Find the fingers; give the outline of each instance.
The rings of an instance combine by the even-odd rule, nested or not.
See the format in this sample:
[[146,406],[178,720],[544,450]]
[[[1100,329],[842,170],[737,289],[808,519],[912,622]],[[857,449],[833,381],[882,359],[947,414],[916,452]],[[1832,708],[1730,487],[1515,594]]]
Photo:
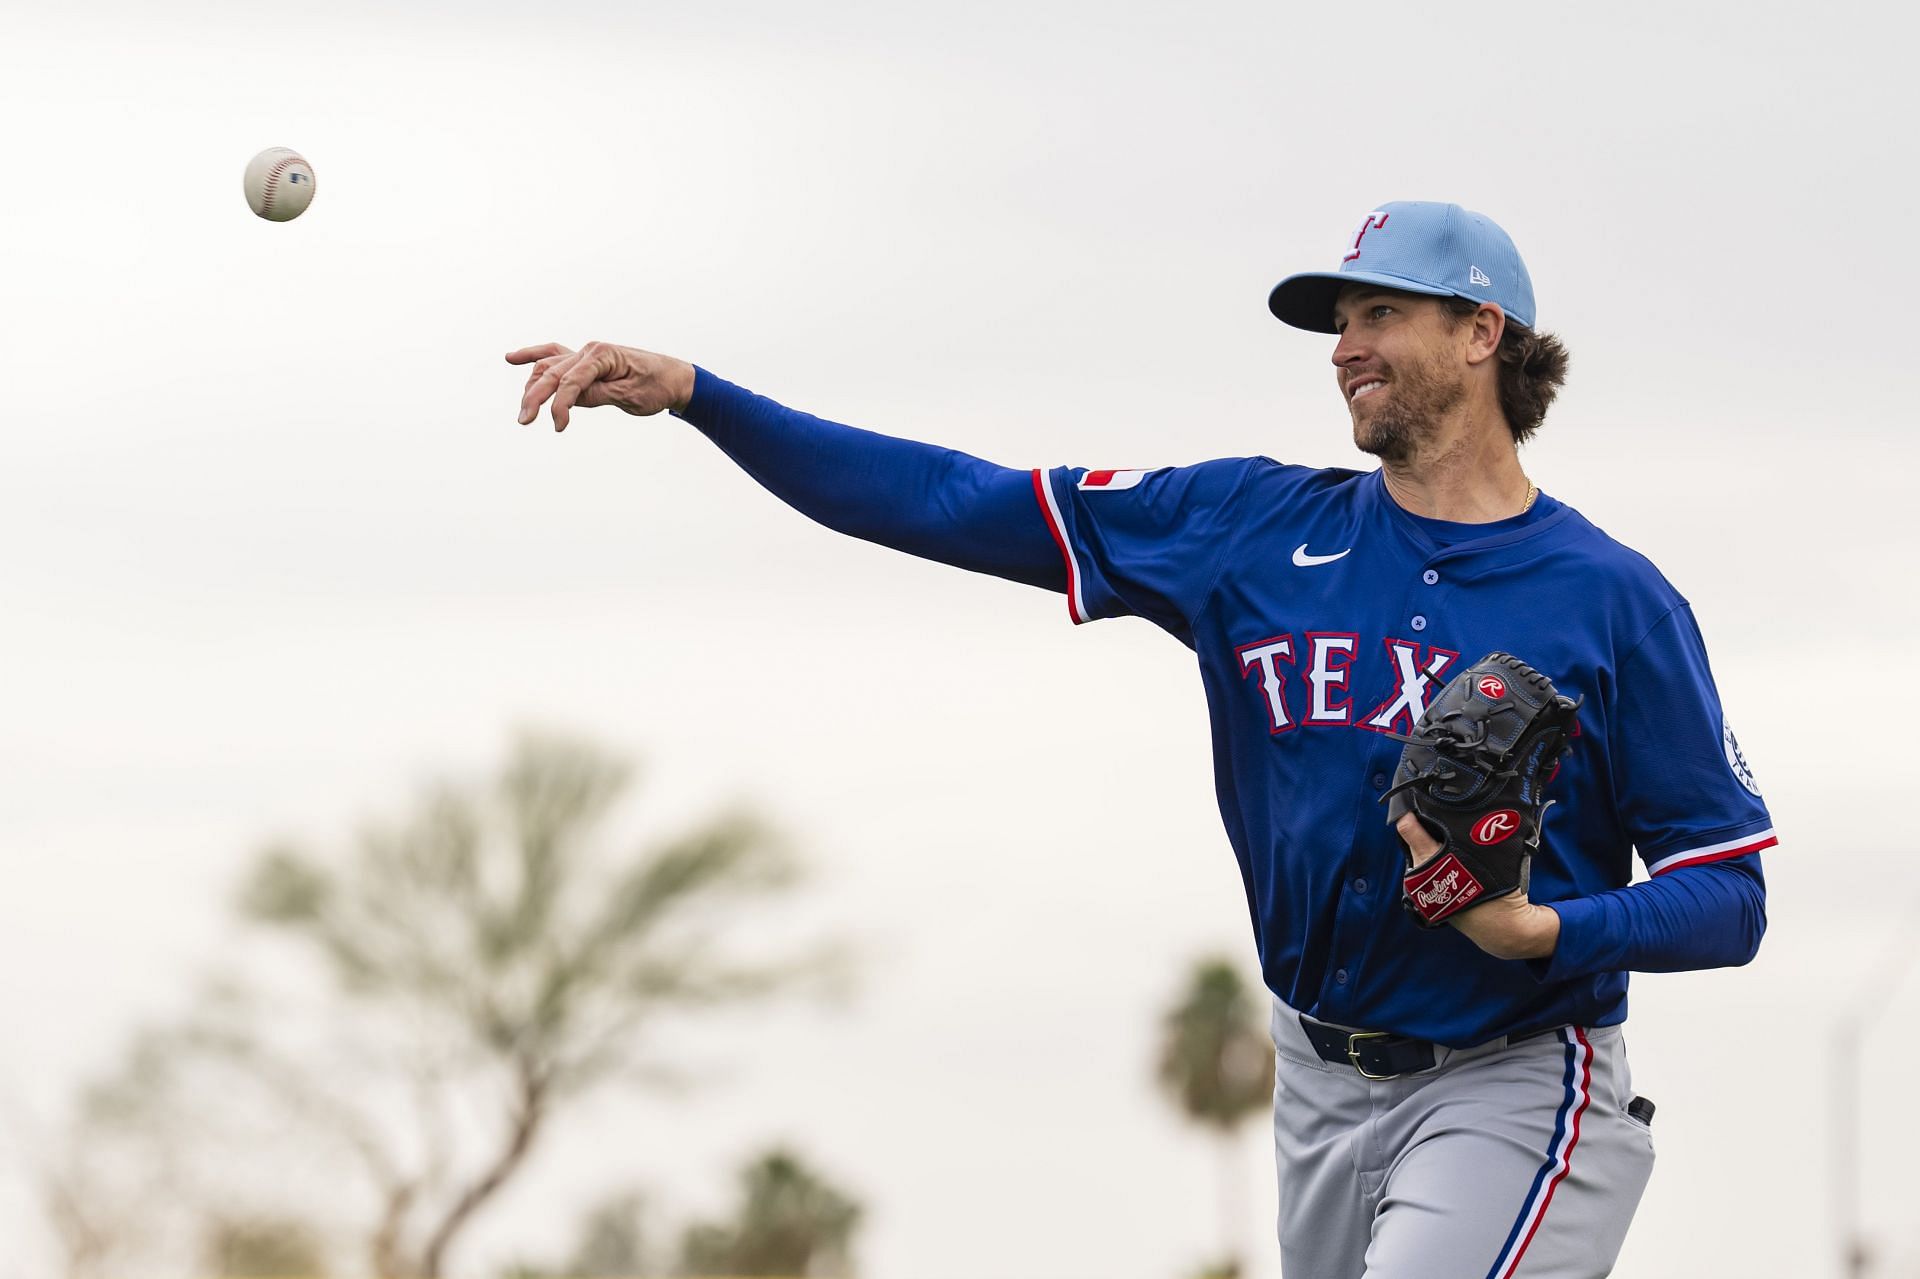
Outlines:
[[526,347],[507,353],[505,358],[508,363],[517,365],[530,363],[555,356],[571,354],[571,349],[556,343],[545,343],[539,345]]
[[532,363],[534,367],[523,390],[523,395],[517,420],[522,425],[531,424],[540,406],[553,392],[557,384],[555,369],[568,363],[574,358],[574,351],[560,344],[551,342],[521,348],[506,354],[505,358],[509,364],[520,365]]
[[558,375],[551,408],[551,414],[556,432],[564,431],[570,422],[570,412],[588,388],[604,374],[603,361],[593,349],[589,348],[567,362],[565,366],[556,366],[549,373]]
[[1419,866],[1439,854],[1442,846],[1421,822],[1416,814],[1410,811],[1404,814],[1395,824],[1395,828],[1411,854],[1414,866]]
[[563,356],[557,356],[543,359],[534,364],[528,375],[523,392],[523,397],[544,374],[567,357]]
[[559,389],[561,378],[574,366],[582,361],[582,355],[573,353],[543,358],[528,381],[523,392],[518,421],[522,426],[531,423],[537,415],[540,406]]
[[523,392],[518,420],[523,426],[535,420],[542,405],[551,399],[550,411],[556,432],[567,429],[574,406],[589,407],[618,403],[629,412],[645,415],[660,409],[635,406],[651,402],[643,398],[631,404],[614,398],[613,384],[633,383],[637,387],[648,382],[650,372],[633,363],[630,357],[644,354],[595,340],[576,353],[556,342],[523,348],[505,356],[510,363],[533,365]]

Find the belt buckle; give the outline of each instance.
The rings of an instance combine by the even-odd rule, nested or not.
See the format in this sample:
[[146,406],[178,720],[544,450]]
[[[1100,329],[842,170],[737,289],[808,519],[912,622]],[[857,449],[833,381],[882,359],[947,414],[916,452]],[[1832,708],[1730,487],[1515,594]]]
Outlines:
[[1352,1065],[1362,1077],[1371,1081],[1387,1081],[1401,1077],[1400,1073],[1384,1074],[1372,1074],[1361,1063],[1359,1052],[1355,1045],[1362,1040],[1384,1039],[1393,1037],[1392,1032],[1350,1032],[1347,1038],[1347,1055]]

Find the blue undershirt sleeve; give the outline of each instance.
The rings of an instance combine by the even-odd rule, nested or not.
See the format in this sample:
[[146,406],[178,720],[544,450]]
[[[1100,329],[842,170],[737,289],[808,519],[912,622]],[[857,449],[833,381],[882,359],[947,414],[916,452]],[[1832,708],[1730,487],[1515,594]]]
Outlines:
[[1743,965],[1754,957],[1766,928],[1765,884],[1757,852],[1725,860],[1681,867],[1652,879],[1605,892],[1548,904],[1560,915],[1561,933],[1553,956],[1528,962],[1536,977],[1548,983],[1608,971],[1680,971]]
[[1001,467],[958,451],[891,437],[822,419],[778,404],[696,367],[695,389],[686,407],[675,414],[699,429],[755,480],[800,513],[836,531],[925,558],[1059,592],[1066,590],[1066,570],[1039,504],[1031,471]]

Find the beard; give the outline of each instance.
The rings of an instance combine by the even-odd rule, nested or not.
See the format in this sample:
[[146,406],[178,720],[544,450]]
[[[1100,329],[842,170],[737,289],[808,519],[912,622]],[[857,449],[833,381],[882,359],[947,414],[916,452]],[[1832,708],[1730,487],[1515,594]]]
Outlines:
[[1464,378],[1451,377],[1429,365],[1416,365],[1398,371],[1385,388],[1350,406],[1356,447],[1390,464],[1401,465],[1409,461],[1420,446],[1436,438],[1442,418],[1461,403],[1466,393]]

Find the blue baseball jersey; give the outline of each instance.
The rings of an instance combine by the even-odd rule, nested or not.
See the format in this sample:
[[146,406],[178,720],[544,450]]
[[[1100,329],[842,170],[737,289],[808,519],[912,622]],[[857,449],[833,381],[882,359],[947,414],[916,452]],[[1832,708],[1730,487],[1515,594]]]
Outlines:
[[1063,558],[1073,621],[1135,614],[1157,623],[1195,651],[1209,704],[1220,810],[1241,867],[1267,984],[1291,1006],[1332,1022],[1389,1029],[1459,1046],[1560,1021],[1603,1026],[1625,1018],[1626,974],[1614,970],[1557,974],[1555,961],[1497,961],[1454,930],[1423,931],[1397,906],[1404,852],[1381,803],[1409,728],[1449,677],[1492,650],[1508,651],[1550,676],[1563,694],[1584,698],[1570,752],[1553,778],[1529,895],[1536,902],[1576,901],[1628,885],[1636,852],[1650,874],[1752,855],[1775,842],[1766,807],[1724,715],[1689,605],[1649,562],[1544,493],[1523,516],[1482,525],[1418,518],[1391,499],[1380,472],[1309,469],[1255,457],[1150,471],[1034,471],[1035,494]]
[[[1724,716],[1690,607],[1653,566],[1544,493],[1522,516],[1491,524],[1459,524],[1413,517],[1387,495],[1380,473],[1302,468],[1255,457],[1144,471],[1018,471],[947,449],[827,421],[763,398],[700,369],[685,416],[762,485],[811,518],[845,533],[949,564],[1065,593],[1074,622],[1132,614],[1158,623],[1196,653],[1209,705],[1219,808],[1242,874],[1266,984],[1290,1006],[1326,1020],[1464,1046],[1552,1024],[1611,1025],[1626,1017],[1626,972],[1716,967],[1750,959],[1766,924],[1758,851],[1775,843],[1767,810]],[[1419,929],[1398,904],[1404,854],[1381,803],[1407,731],[1452,674],[1495,649],[1514,654],[1584,701],[1570,752],[1554,778],[1529,894],[1562,918],[1555,954],[1540,961],[1497,960],[1453,929]],[[1653,879],[1632,884],[1636,852]]]

